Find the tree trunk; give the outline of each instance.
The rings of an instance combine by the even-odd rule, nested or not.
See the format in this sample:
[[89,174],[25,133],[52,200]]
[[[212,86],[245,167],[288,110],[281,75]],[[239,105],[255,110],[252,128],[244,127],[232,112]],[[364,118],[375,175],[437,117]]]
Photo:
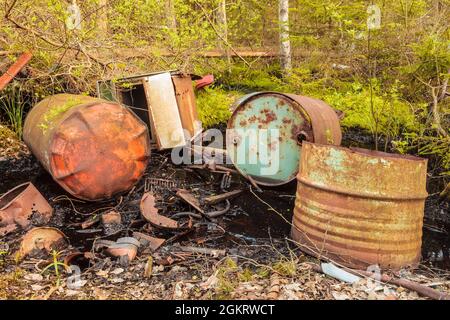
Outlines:
[[99,8],[97,22],[98,29],[99,35],[104,37],[107,36],[108,28],[108,17],[107,12],[108,4],[108,0],[99,0]]
[[227,57],[228,68],[230,68],[231,63],[231,59],[229,47],[226,44],[224,47],[223,43],[227,43],[228,41],[228,27],[227,23],[226,6],[226,0],[221,0],[219,6],[217,10],[217,20],[219,28],[219,31],[222,37],[221,41],[219,41],[219,46],[222,51],[225,51],[226,59]]
[[446,130],[442,128],[441,121],[441,117],[439,109],[439,101],[438,92],[439,92],[438,88],[433,87],[431,90],[433,101],[431,106],[431,110],[433,118],[433,125],[435,126],[436,130],[440,135],[444,136],[448,136],[448,134]]
[[175,0],[165,0],[166,22],[168,28],[174,31],[176,31],[177,27],[175,9]]
[[291,50],[289,34],[289,0],[279,0],[279,13],[280,35],[280,46],[281,66],[283,73],[285,77],[290,75],[292,69],[291,58]]

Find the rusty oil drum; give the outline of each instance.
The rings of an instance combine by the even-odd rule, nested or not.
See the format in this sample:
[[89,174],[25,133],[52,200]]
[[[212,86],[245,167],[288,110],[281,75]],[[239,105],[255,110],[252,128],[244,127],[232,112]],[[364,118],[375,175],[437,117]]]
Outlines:
[[416,266],[420,260],[422,237],[422,229],[424,210],[424,201],[427,196],[426,181],[427,159],[354,148],[349,149],[335,146],[314,144],[307,142],[303,144],[296,199],[291,235],[293,239],[301,244],[300,248],[306,252],[318,256],[324,256],[352,268],[366,268],[371,265],[377,265],[383,269],[399,269],[406,266]]
[[[227,152],[237,170],[245,176],[251,176],[256,183],[267,186],[276,186],[285,184],[295,179],[299,166],[302,142],[307,141],[328,144],[340,145],[342,136],[338,117],[334,109],[321,100],[303,96],[273,92],[258,92],[244,96],[235,102],[233,108],[234,112],[228,122],[227,129]],[[272,132],[277,134],[271,137]],[[260,137],[255,138],[255,134]]]
[[48,97],[40,102],[29,112],[24,125],[24,141],[33,153],[58,184],[75,197],[86,200],[101,200],[129,189],[140,179],[144,172],[150,155],[149,136],[147,126],[128,109],[116,103],[86,96],[63,94]]

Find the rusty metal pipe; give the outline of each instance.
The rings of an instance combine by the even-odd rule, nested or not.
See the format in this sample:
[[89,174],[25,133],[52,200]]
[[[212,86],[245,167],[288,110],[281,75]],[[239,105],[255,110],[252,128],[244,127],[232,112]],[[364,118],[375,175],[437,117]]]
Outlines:
[[406,266],[416,266],[420,260],[424,209],[424,202],[427,195],[426,188],[426,177],[427,159],[355,148],[351,149],[328,145],[313,144],[305,141],[302,148],[302,152],[293,222],[291,233],[294,240],[303,245],[301,249],[316,256],[324,256],[351,268],[364,269],[371,265],[378,265],[384,269],[399,269]]
[[13,65],[11,65],[5,73],[5,74],[0,77],[0,91],[4,89],[9,82],[14,78],[31,59],[32,57],[32,53],[30,52],[25,52],[15,61]]
[[150,145],[147,127],[134,113],[127,108],[119,104],[100,99],[80,95],[58,94],[47,98],[38,103],[29,113],[24,124],[24,141],[33,153],[58,184],[75,197],[87,200],[99,200],[108,198],[115,194],[129,189],[143,176],[150,154]]

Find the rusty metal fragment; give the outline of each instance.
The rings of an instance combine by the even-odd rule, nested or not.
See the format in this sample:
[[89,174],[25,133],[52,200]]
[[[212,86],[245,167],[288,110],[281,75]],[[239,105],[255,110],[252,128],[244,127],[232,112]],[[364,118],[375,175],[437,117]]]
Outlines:
[[121,222],[121,214],[113,210],[111,211],[110,211],[101,215],[101,220],[104,225],[113,224],[120,224]]
[[218,195],[210,196],[205,198],[204,201],[206,204],[211,205],[230,199],[239,195],[244,191],[241,188],[240,190],[236,190],[224,193]]
[[125,107],[118,104],[95,98],[79,95],[60,94],[44,99],[29,112],[24,125],[24,140],[33,153],[52,176],[66,191],[81,199],[88,200],[99,200],[108,198],[117,193],[129,190],[140,178],[144,173],[150,154],[148,131],[144,123]]
[[33,55],[29,52],[25,52],[19,57],[0,78],[0,91],[4,89],[6,86],[20,71],[30,60],[32,56]]
[[417,266],[421,255],[422,231],[424,208],[424,201],[427,196],[426,181],[427,159],[354,148],[344,148],[335,146],[314,144],[306,142],[303,145],[292,231],[292,237],[301,244],[301,249],[316,256],[324,256],[351,268],[364,269],[371,265],[378,265],[384,269],[397,269],[407,266]]
[[193,89],[192,79],[190,75],[180,73],[172,75],[172,81],[174,86],[177,103],[181,121],[183,129],[188,131],[191,138],[196,136],[201,133],[202,129],[199,120],[196,103],[195,95]]
[[34,228],[27,232],[24,236],[22,240],[18,255],[21,259],[27,256],[36,256],[43,253],[46,254],[50,253],[53,250],[59,251],[67,247],[68,243],[65,235],[59,230],[54,228],[46,227],[41,227],[37,228]]
[[81,227],[82,229],[86,229],[91,227],[100,221],[100,216],[98,215],[93,215],[81,223]]
[[179,189],[176,194],[179,197],[198,211],[203,214],[205,213],[204,210],[200,207],[200,203],[198,199],[187,190],[183,189]]
[[124,237],[120,238],[115,242],[110,243],[104,251],[109,255],[115,257],[122,257],[126,256],[128,258],[128,262],[132,261],[136,257],[138,249],[140,245],[139,241],[131,237]]
[[201,89],[210,85],[214,82],[214,75],[210,74],[203,76],[201,79],[195,80],[195,87],[197,90]]
[[154,226],[162,228],[175,229],[179,228],[178,222],[174,220],[164,216],[158,214],[158,210],[155,206],[155,198],[151,192],[146,192],[143,196],[141,200],[140,207],[141,213],[145,219],[147,221]]
[[26,229],[31,223],[31,219],[32,219],[41,224],[47,223],[50,219],[53,212],[52,208],[41,194],[30,181],[28,182],[17,186],[6,193],[0,198],[0,235],[4,235],[16,229],[16,225]]
[[133,232],[133,237],[137,239],[141,242],[143,246],[148,246],[152,251],[156,251],[157,249],[163,245],[166,240],[165,239],[153,237],[149,235],[139,232]]

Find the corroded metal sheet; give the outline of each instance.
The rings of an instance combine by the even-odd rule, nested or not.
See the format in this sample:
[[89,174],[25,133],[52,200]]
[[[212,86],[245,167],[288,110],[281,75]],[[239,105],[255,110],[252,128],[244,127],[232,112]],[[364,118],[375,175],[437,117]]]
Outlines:
[[309,116],[313,132],[313,140],[315,143],[336,145],[341,145],[342,135],[338,115],[331,107],[324,102],[320,100],[309,97],[290,94],[286,95],[298,103],[306,112]]
[[182,123],[183,129],[188,131],[191,138],[197,136],[201,131],[201,126],[199,120],[197,109],[195,96],[193,88],[192,79],[190,75],[182,74],[176,74],[172,75],[172,79],[174,86],[175,92],[180,118]]
[[298,188],[293,220],[292,237],[301,244],[301,249],[317,256],[325,256],[350,267],[363,268],[376,264],[383,268],[398,269],[402,267],[415,265],[420,261],[424,204],[427,193],[425,189],[427,160],[409,156],[404,156],[354,148],[350,149],[328,145],[322,145],[305,142],[303,146],[300,169],[298,176]]
[[173,148],[185,145],[185,138],[182,124],[178,109],[177,101],[175,96],[175,92],[170,73],[167,72],[147,77],[145,81],[144,87],[148,102],[148,107],[150,112],[152,123],[154,130],[152,130],[156,136],[158,147],[161,149],[166,149]]
[[90,97],[65,94],[61,94],[46,98],[35,106],[28,115],[24,127],[24,140],[33,153],[54,178],[66,191],[79,198],[87,200],[98,200],[110,197],[114,194],[130,189],[140,178],[144,172],[150,155],[148,131],[144,123],[125,107],[118,104]]
[[158,210],[155,206],[155,198],[151,192],[146,192],[143,196],[140,203],[140,208],[142,216],[151,224],[157,227],[171,229],[176,229],[179,227],[178,222],[174,220],[164,216],[158,214]]
[[233,114],[228,123],[227,140],[227,151],[235,166],[244,176],[250,177],[258,184],[271,186],[282,185],[295,179],[298,169],[301,152],[301,146],[303,141],[327,143],[339,145],[341,141],[341,134],[339,120],[334,110],[324,102],[311,98],[274,92],[259,92],[247,95],[241,98],[232,106]]
[[32,183],[28,182],[17,186],[6,193],[0,198],[0,235],[3,235],[14,229],[12,226],[19,226],[22,228],[27,228],[31,223],[31,218],[40,223],[47,223],[51,218],[53,211],[52,207],[48,203],[39,191],[35,187]]
[[37,228],[34,228],[30,230],[24,235],[17,255],[19,258],[23,258],[29,255],[32,256],[37,255],[43,253],[50,253],[54,250],[59,251],[67,247],[68,243],[66,236],[59,230],[54,228],[48,227],[41,227]]

